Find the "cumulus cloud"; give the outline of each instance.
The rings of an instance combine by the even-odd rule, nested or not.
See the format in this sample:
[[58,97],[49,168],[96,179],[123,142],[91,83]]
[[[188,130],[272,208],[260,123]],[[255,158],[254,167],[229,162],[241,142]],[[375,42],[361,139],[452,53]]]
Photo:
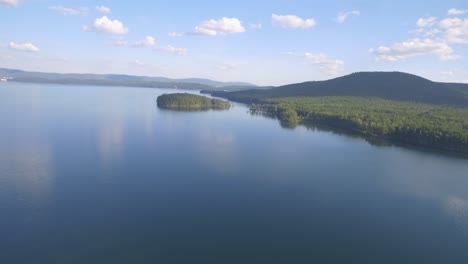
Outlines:
[[[468,44],[468,18],[450,17],[443,19],[438,19],[435,17],[427,17],[425,18],[419,18],[416,23],[417,29],[411,32],[420,36],[420,37],[397,43],[391,46],[384,46],[374,49],[370,49],[370,52],[375,55],[376,61],[398,61],[417,56],[428,55],[438,56],[442,60],[454,60],[462,57],[457,55],[453,48],[454,45],[458,45]],[[449,15],[458,15],[468,13],[466,10],[450,9],[448,12]]]
[[436,24],[437,20],[437,18],[435,17],[430,17],[426,18],[419,18],[416,23],[416,25],[420,28],[431,27]]
[[439,26],[443,29],[445,30],[445,36],[447,41],[451,43],[464,44],[468,44],[468,19],[452,18],[448,18],[441,21],[440,20]]
[[172,45],[166,45],[168,46],[159,47],[160,52],[161,51],[176,54],[174,55],[184,56],[188,54],[188,49],[184,48],[180,48],[171,46]]
[[14,7],[12,6],[17,6],[18,4],[18,0],[0,0],[0,5],[9,6]]
[[462,15],[466,13],[468,13],[468,9],[464,10],[456,9],[457,8],[453,8],[448,10],[448,15]]
[[92,26],[84,26],[83,28],[84,30],[90,32],[94,32],[116,34],[124,34],[128,33],[128,28],[124,26],[124,25],[121,21],[115,20],[111,20],[106,16],[104,16],[100,18],[97,18]]
[[406,59],[412,57],[429,54],[438,56],[442,60],[452,60],[461,58],[453,52],[455,51],[445,42],[441,40],[423,39],[415,38],[399,43],[397,43],[390,47],[382,46],[375,49],[371,49],[370,52],[375,55],[377,61],[397,61]]
[[341,60],[333,59],[329,58],[326,54],[322,53],[312,53],[308,52],[302,53],[291,52],[287,52],[283,54],[300,57],[306,60],[306,62],[312,65],[316,66],[325,74],[332,75],[336,75],[340,73],[343,69],[345,63]]
[[142,40],[138,41],[134,43],[134,46],[139,47],[150,47],[155,45],[155,38],[151,36],[147,36]]
[[96,6],[95,9],[99,12],[105,14],[109,14],[111,13],[111,9],[108,7],[102,5],[100,6]]
[[245,28],[243,26],[241,22],[238,18],[228,18],[224,17],[217,20],[213,19],[204,21],[199,24],[195,28],[193,32],[195,34],[212,36],[232,34],[245,32]]
[[360,11],[356,10],[352,10],[354,11],[344,12],[342,12],[337,15],[337,18],[336,18],[339,23],[344,23],[349,16],[360,16]]
[[21,43],[10,42],[9,44],[9,48],[20,51],[35,52],[41,51],[40,50],[40,49],[31,43]]
[[169,35],[167,36],[175,38],[180,37],[181,37],[185,34],[181,33],[175,32],[171,32],[167,34]]
[[51,6],[47,9],[54,11],[56,11],[64,15],[73,16],[87,16],[88,14],[88,8],[83,7],[81,8],[69,8],[62,6]]
[[338,60],[329,58],[326,54],[321,53],[317,54],[307,52],[302,56],[310,63],[314,65],[317,65],[321,70],[323,72],[327,74],[333,75],[337,75],[343,69],[344,63],[342,60]]
[[316,21],[313,18],[305,19],[299,17],[294,15],[282,15],[272,14],[272,25],[277,26],[285,28],[310,28],[316,25]]

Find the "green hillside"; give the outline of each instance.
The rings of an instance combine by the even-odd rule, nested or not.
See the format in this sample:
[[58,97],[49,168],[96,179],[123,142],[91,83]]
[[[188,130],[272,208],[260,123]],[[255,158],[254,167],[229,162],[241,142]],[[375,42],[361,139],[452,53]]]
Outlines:
[[213,95],[224,97],[236,101],[248,103],[260,102],[265,99],[270,98],[276,98],[302,96],[342,96],[373,97],[391,100],[426,103],[441,105],[446,105],[468,107],[468,84],[442,83],[435,82],[410,74],[398,72],[362,72],[324,81],[317,81],[294,84],[277,87],[267,90],[252,90],[228,93],[229,92],[214,92]]
[[369,72],[367,73],[357,73],[331,80],[300,83],[277,87],[267,90],[253,90],[234,92],[213,92],[212,95],[223,97],[234,101],[252,104],[251,108],[252,112],[264,114],[278,118],[283,126],[293,127],[300,123],[325,126],[347,132],[373,138],[383,138],[391,141],[451,151],[468,152],[468,84],[438,83],[414,75],[397,72]]

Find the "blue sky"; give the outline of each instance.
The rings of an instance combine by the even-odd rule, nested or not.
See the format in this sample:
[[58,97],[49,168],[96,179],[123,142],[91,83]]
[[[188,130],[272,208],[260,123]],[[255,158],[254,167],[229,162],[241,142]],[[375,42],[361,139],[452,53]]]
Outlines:
[[228,81],[245,81],[263,85],[276,85],[313,80],[323,80],[359,71],[401,71],[413,73],[437,81],[468,82],[468,1],[398,1],[335,1],[277,0],[263,1],[183,1],[179,0],[165,1],[90,1],[0,0],[0,67],[37,71],[70,73],[118,73],[178,78],[197,77]]

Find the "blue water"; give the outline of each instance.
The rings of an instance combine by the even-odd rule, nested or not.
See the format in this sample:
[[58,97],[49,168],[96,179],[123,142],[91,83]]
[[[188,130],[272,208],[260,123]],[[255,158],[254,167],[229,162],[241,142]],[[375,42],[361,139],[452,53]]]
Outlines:
[[290,129],[281,128],[278,121],[250,114],[245,106],[237,104],[229,111],[177,112],[157,109],[156,96],[176,90],[137,88],[46,85],[10,83],[1,83],[0,92],[0,263],[164,263],[458,263],[468,263],[468,158],[394,146],[374,146],[362,139],[301,127]]

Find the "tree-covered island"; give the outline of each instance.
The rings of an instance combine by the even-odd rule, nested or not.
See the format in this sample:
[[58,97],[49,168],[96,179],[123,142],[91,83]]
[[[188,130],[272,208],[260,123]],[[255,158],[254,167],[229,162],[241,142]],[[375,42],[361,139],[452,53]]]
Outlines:
[[173,94],[163,94],[157,98],[157,106],[161,108],[174,110],[189,111],[204,111],[212,109],[215,110],[223,110],[228,109],[232,106],[229,102],[219,99],[213,98],[197,95],[185,93],[177,93]]

